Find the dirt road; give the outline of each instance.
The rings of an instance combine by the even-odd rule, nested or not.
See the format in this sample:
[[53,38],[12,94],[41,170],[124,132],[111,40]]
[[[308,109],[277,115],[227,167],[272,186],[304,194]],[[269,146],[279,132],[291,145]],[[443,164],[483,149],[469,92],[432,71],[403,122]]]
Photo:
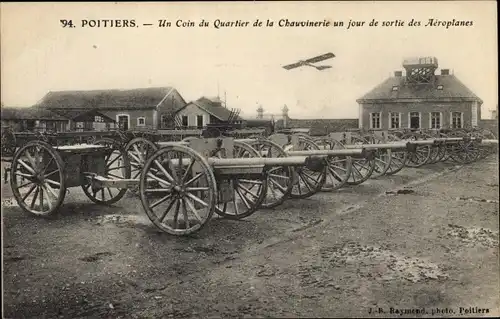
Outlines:
[[258,212],[244,221],[213,220],[203,231],[189,238],[179,238],[158,233],[141,210],[139,200],[129,196],[111,208],[93,205],[79,189],[72,189],[57,219],[49,221],[26,216],[16,207],[4,201],[11,195],[7,185],[2,186],[3,209],[4,287],[4,318],[48,317],[74,318],[83,317],[133,318],[171,317],[176,318],[201,317],[333,317],[402,316],[438,316],[496,316],[500,315],[498,239],[499,224],[498,183],[498,157],[493,157],[468,166],[458,167],[447,164],[437,164],[418,169],[405,169],[393,177],[385,177],[333,193],[320,193],[306,200],[289,200],[275,210]]

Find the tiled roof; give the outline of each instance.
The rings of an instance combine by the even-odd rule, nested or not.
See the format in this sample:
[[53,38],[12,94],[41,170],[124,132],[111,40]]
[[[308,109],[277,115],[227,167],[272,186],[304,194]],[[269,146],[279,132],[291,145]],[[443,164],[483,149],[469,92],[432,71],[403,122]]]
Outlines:
[[36,107],[5,107],[1,106],[1,119],[4,120],[53,120],[66,121],[67,119],[49,110]]
[[100,90],[78,91],[55,91],[47,93],[37,105],[48,108],[95,109],[93,108],[106,109],[150,109],[154,108],[161,102],[174,90],[172,87],[158,87],[156,88],[146,88],[123,90]]
[[[386,80],[356,101],[359,102],[367,102],[379,100],[394,101],[401,101],[414,99],[425,100],[448,100],[471,101],[477,101],[481,103],[483,101],[464,85],[458,78],[453,75],[435,75],[435,83],[429,84],[407,85],[405,76],[395,77],[391,77]],[[437,88],[439,87],[442,86],[442,90]],[[397,90],[392,89],[397,86]]]

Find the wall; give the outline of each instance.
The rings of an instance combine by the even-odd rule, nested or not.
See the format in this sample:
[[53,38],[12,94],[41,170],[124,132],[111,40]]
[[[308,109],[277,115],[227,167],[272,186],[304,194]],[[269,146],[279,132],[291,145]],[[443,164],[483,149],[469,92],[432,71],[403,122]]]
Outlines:
[[[348,129],[358,128],[359,119],[288,119],[286,128],[310,128],[310,134],[317,136],[325,135],[331,132],[339,132],[344,131]],[[275,125],[277,130],[284,128],[284,124],[282,120],[278,120]]]
[[450,127],[450,112],[463,112],[463,125],[471,125],[471,102],[456,102],[434,103],[425,102],[421,103],[395,103],[373,104],[363,104],[362,120],[363,128],[370,129],[370,112],[382,112],[382,129],[389,129],[389,112],[396,112],[401,113],[401,128],[409,128],[409,123],[408,114],[411,112],[421,112],[421,128],[430,128],[430,112],[442,112],[442,120],[441,127]]
[[[177,110],[183,107],[187,104],[177,90],[174,89],[167,97],[158,107],[156,116],[157,120],[156,123],[156,127],[163,128],[161,120],[163,115],[169,115],[171,116],[174,110]],[[174,123],[170,123],[170,127],[174,125]]]
[[480,127],[486,129],[490,131],[498,138],[498,119],[482,119],[479,123]]
[[[103,111],[99,111],[107,116],[116,121],[117,119],[117,115],[129,115],[130,119],[130,124],[129,129],[153,128],[154,121],[153,113],[153,109],[147,110],[131,110]],[[137,119],[140,117],[145,117],[145,126],[137,126]],[[97,124],[102,124],[100,123],[94,123]]]
[[182,118],[182,116],[188,116],[188,126],[191,127],[196,127],[197,125],[197,116],[199,115],[203,115],[203,125],[205,126],[208,124],[212,123],[210,114],[200,108],[194,104],[188,104],[186,107],[179,111],[176,115],[177,117]]

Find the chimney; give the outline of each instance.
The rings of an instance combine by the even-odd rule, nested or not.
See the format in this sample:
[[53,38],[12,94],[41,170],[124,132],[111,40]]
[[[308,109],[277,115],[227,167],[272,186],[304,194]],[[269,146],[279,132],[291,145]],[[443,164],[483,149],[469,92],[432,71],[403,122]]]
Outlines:
[[451,70],[447,69],[442,69],[441,71],[441,75],[449,75],[450,74],[449,71]]
[[402,77],[402,71],[395,71],[394,74],[395,77]]

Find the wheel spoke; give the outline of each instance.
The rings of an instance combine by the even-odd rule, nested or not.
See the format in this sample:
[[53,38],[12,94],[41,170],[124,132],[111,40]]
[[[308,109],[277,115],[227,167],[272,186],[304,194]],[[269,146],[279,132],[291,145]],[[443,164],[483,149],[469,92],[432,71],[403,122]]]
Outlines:
[[[179,200],[177,199],[170,202],[167,208],[163,213],[160,219],[158,220],[161,222],[163,222],[174,203],[177,203],[175,215],[176,213],[176,217],[177,216],[179,208]],[[151,208],[153,208],[152,206]]]
[[171,194],[169,194],[167,195],[155,202],[156,203],[151,204],[151,208],[154,208],[164,202],[168,200],[174,195]]
[[33,198],[32,199],[30,206],[31,209],[33,209],[38,195],[40,191],[40,186],[39,188],[38,184]]
[[[158,168],[159,168],[166,178],[170,180],[169,184],[174,182],[174,178],[169,174],[163,166],[163,165],[158,162],[158,160],[155,160],[154,162]],[[169,160],[170,162],[170,159]]]
[[38,185],[34,184],[33,185],[25,195],[23,196],[22,201],[24,202],[26,199],[33,191],[37,186]]
[[51,184],[55,186],[60,186],[60,183],[49,179],[45,179],[45,182],[49,184]]
[[186,205],[187,203],[187,205],[196,218],[199,222],[202,222],[202,219],[198,213],[198,212],[195,208],[193,204],[189,199],[185,198],[183,200]]
[[186,193],[186,196],[206,207],[208,207],[208,203],[205,202],[196,196],[190,193]]
[[26,164],[23,160],[19,159],[18,158],[18,162],[31,173],[31,174],[36,175],[36,173],[34,169]]

